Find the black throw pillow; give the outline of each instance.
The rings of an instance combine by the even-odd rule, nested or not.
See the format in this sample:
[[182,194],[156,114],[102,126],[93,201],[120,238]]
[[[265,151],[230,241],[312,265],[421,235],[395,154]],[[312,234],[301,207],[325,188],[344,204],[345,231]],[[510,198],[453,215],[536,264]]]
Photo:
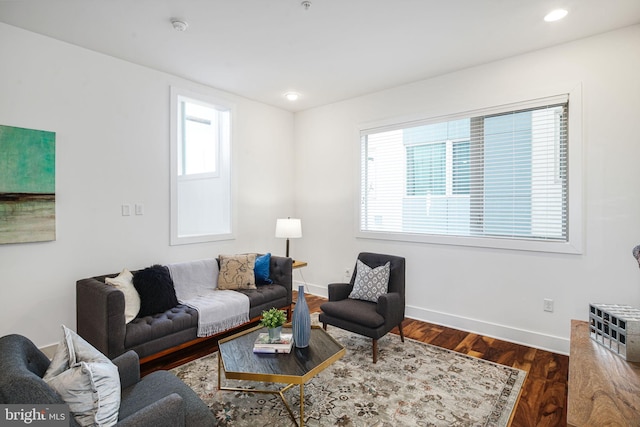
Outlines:
[[176,296],[173,282],[167,267],[159,265],[154,265],[137,272],[133,276],[133,283],[140,296],[140,310],[137,317],[142,317],[164,312],[178,305],[178,301]]

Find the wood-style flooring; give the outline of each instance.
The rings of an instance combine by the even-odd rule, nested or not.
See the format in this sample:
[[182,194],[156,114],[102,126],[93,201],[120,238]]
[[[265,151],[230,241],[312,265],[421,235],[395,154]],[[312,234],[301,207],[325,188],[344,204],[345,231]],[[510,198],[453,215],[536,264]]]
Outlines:
[[[568,370],[569,358],[567,356],[445,327],[407,318],[402,325],[405,337],[445,348],[486,360],[521,369],[528,372],[512,421],[511,427],[546,426],[566,426],[566,413]],[[164,359],[153,366],[141,367],[143,374],[160,368],[168,369],[215,351],[218,347],[213,347],[209,344],[192,350],[188,354],[181,352],[179,357]],[[307,294],[306,299],[311,312],[320,312],[319,306],[327,299]],[[293,301],[298,297],[295,291]],[[398,333],[397,327],[392,333]]]

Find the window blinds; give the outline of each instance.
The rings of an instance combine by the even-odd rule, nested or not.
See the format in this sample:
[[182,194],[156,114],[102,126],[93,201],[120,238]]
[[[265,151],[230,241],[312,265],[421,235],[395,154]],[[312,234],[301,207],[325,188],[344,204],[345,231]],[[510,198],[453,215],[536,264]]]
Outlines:
[[361,186],[360,231],[364,232],[483,237],[567,242],[568,236],[567,206],[568,112],[568,95],[478,111],[468,114],[365,130],[361,131]]

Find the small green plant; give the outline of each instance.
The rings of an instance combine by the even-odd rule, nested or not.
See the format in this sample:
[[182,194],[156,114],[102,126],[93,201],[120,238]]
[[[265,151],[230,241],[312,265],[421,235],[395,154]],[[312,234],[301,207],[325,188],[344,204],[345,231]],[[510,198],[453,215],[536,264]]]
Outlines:
[[285,312],[276,308],[272,308],[262,312],[261,325],[268,328],[275,328],[283,325],[286,320],[286,316]]

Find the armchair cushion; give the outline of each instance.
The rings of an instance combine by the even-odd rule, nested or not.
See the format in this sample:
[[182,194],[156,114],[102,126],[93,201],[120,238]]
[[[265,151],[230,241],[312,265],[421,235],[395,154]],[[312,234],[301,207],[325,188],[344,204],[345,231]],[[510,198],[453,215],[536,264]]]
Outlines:
[[384,265],[373,268],[368,266],[358,259],[356,266],[356,274],[353,289],[350,293],[349,298],[374,302],[378,301],[379,296],[386,293],[388,289],[389,278],[390,274],[390,262],[385,263]]
[[351,299],[347,298],[339,301],[325,303],[321,305],[322,312],[331,317],[343,320],[370,328],[377,328],[385,323],[385,318],[376,311],[377,304],[367,301]]
[[115,425],[118,419],[118,412],[120,405],[120,379],[117,367],[106,357],[74,332],[62,325],[63,337],[50,364],[43,378],[45,382],[57,392],[69,406],[70,412],[78,423],[83,426],[91,426],[95,425],[108,426]]

